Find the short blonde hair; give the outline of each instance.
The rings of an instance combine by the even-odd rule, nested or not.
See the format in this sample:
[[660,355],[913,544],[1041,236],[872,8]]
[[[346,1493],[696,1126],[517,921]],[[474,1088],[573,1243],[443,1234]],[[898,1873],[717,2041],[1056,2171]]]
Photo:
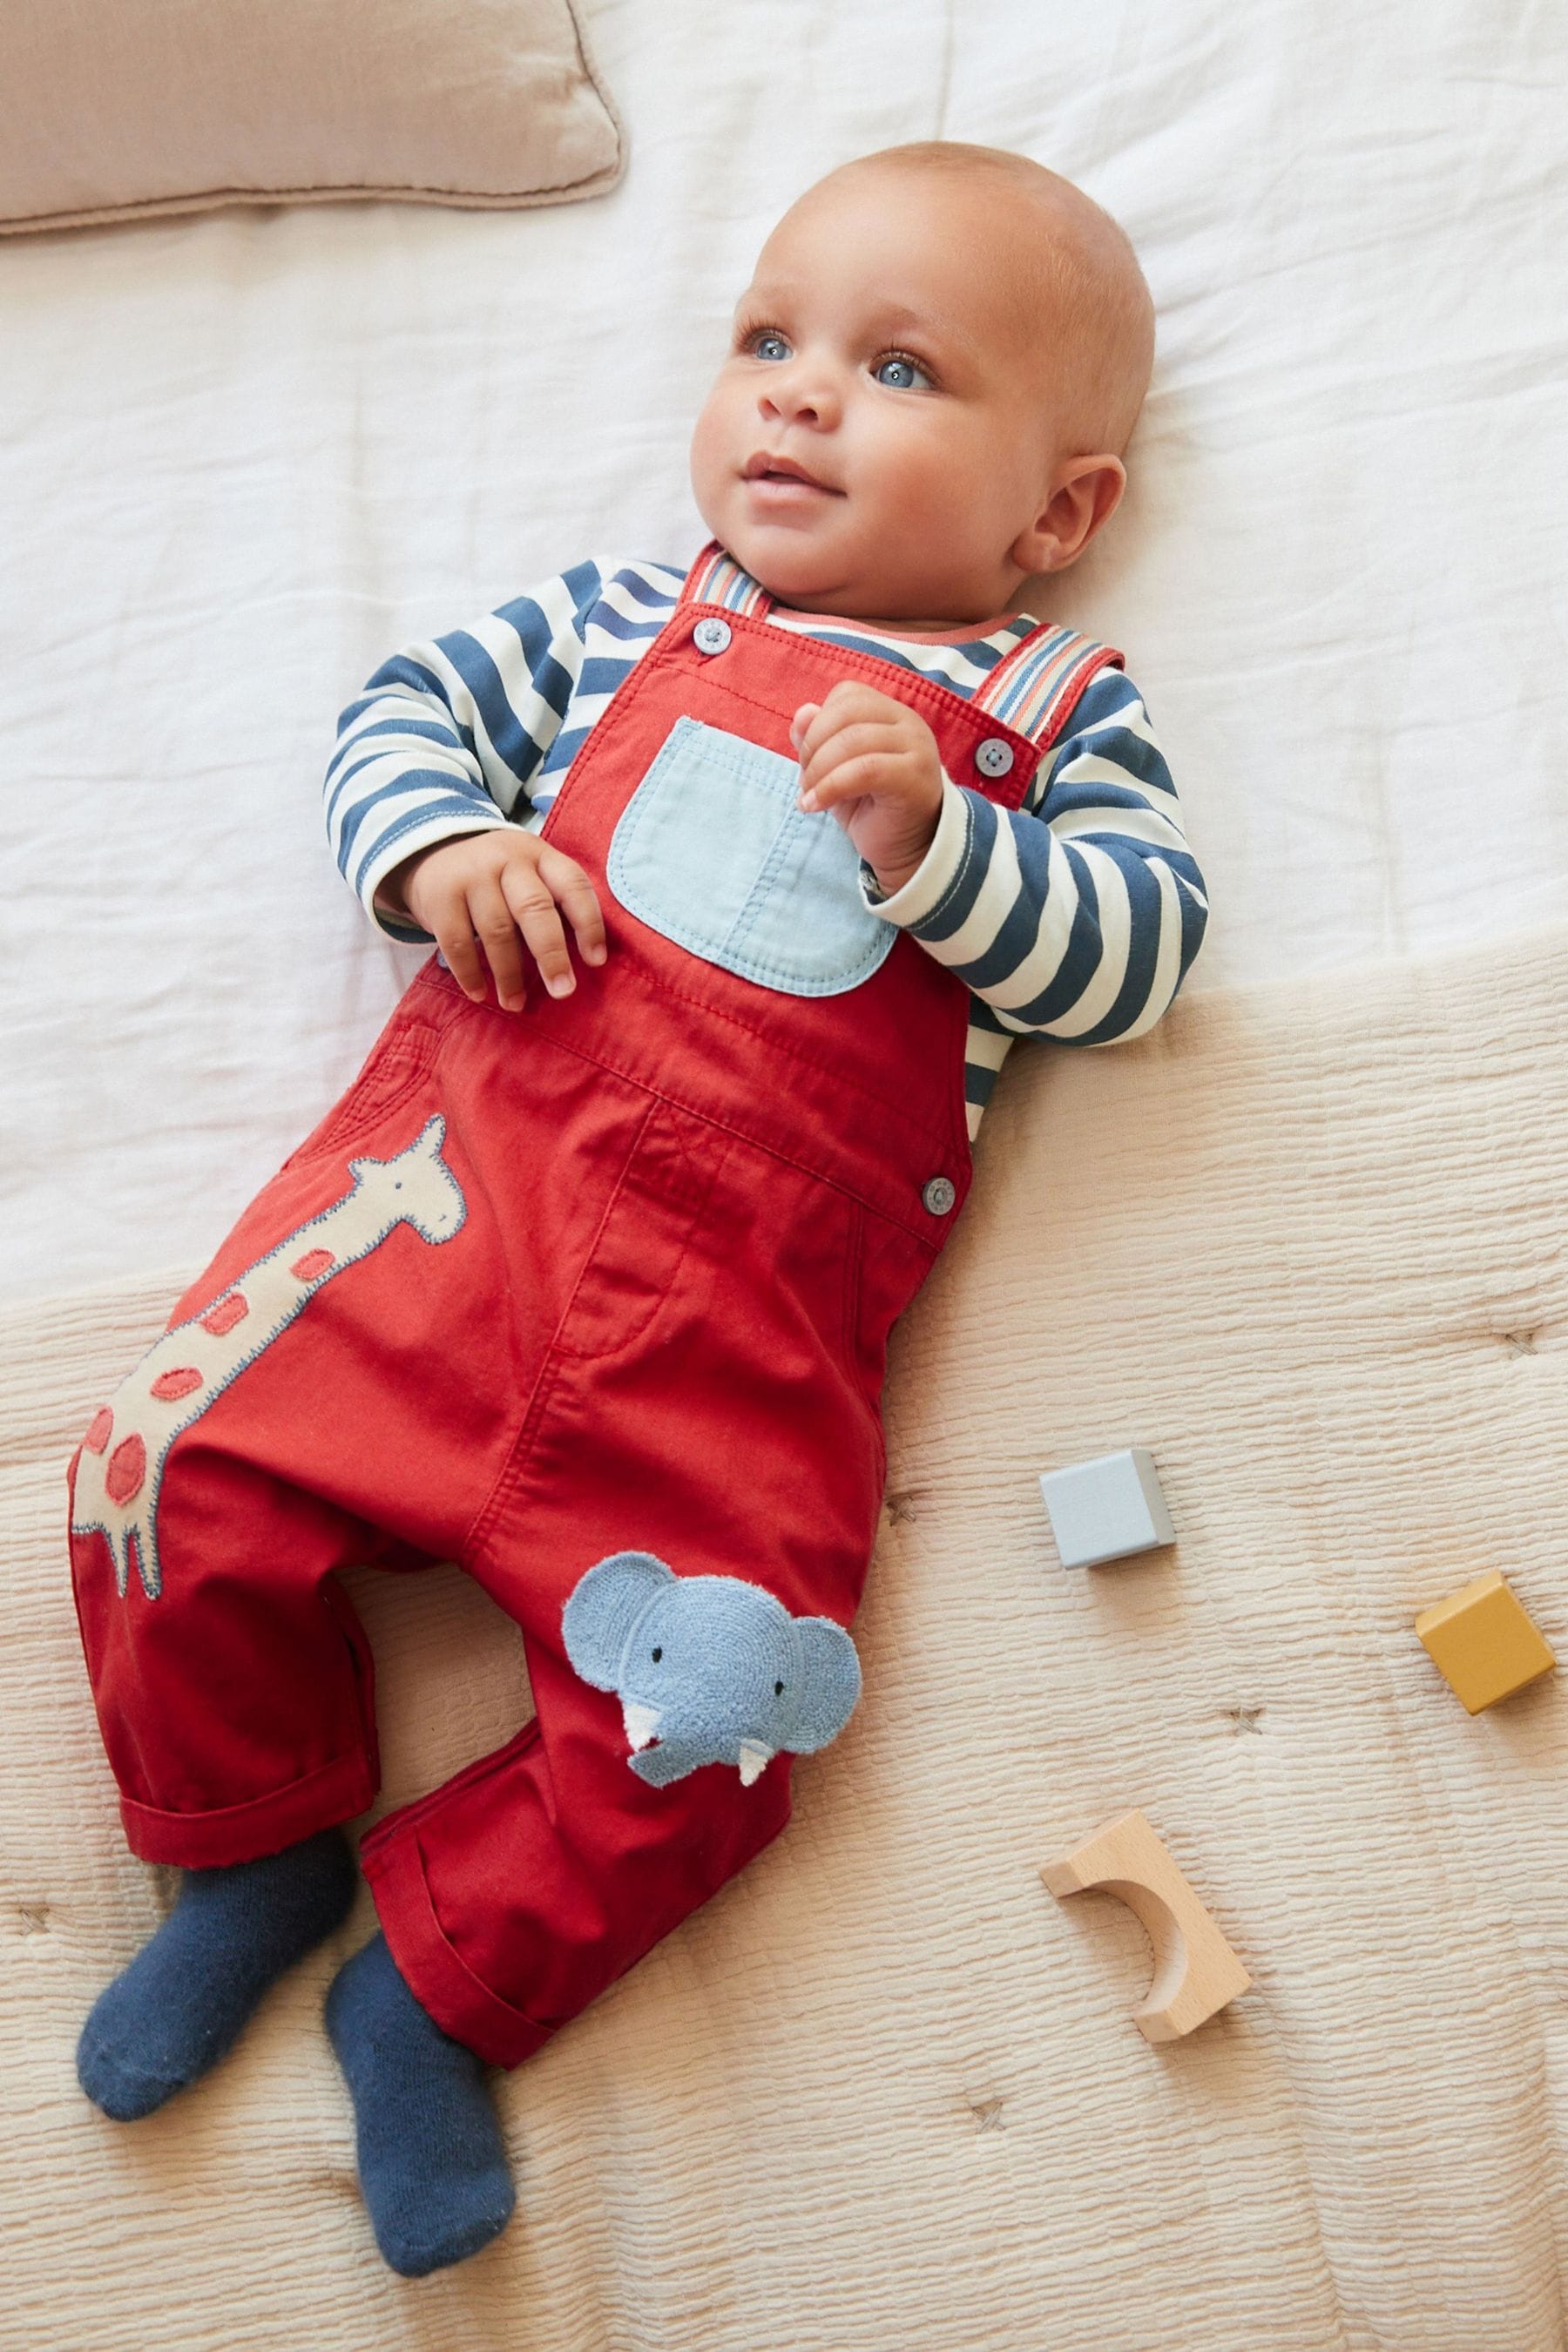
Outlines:
[[1076,355],[1068,386],[1070,428],[1083,452],[1104,449],[1120,457],[1128,444],[1149,385],[1154,352],[1153,301],[1131,242],[1114,218],[1074,184],[1025,154],[961,141],[910,142],[850,160],[815,184],[819,188],[845,173],[879,170],[991,178],[1027,231],[1026,206],[1034,206],[1041,234],[1028,237],[1028,251],[1038,266],[1041,308],[1060,328],[1060,341]]

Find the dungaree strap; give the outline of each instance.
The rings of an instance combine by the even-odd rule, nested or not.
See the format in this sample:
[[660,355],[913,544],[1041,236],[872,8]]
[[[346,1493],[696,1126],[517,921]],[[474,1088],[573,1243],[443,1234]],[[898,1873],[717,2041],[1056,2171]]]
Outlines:
[[1055,741],[1091,678],[1103,667],[1122,666],[1123,655],[1063,625],[1043,624],[997,665],[973,697],[972,703],[1042,748]]
[[[997,664],[971,699],[971,707],[986,712],[1042,749],[1054,742],[1093,676],[1107,666],[1121,667],[1123,654],[1066,626],[1042,622]],[[697,602],[761,618],[766,617],[776,599],[716,541],[710,541],[692,562],[677,608]]]
[[710,541],[690,566],[677,607],[694,603],[712,604],[759,618],[764,617],[776,600],[715,541]]

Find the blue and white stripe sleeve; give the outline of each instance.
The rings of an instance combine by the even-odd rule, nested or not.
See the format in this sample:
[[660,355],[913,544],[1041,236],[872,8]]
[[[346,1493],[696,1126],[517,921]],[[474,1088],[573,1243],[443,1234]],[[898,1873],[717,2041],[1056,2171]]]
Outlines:
[[1092,678],[1072,714],[1068,730],[1037,772],[1026,807],[1011,813],[946,777],[935,835],[921,865],[894,894],[883,896],[868,864],[860,861],[864,903],[912,934],[991,1008],[1002,1028],[1091,1046],[1135,1037],[1152,1026],[1170,1005],[1202,941],[1209,911],[1203,877],[1186,843],[1176,792],[1138,691],[1121,671],[1108,667]]
[[504,824],[527,810],[527,789],[558,732],[584,659],[586,618],[601,596],[604,576],[598,564],[587,561],[447,635],[409,645],[380,667],[340,715],[337,740],[323,784],[325,824],[339,869],[381,929],[400,940],[423,941],[429,935],[376,904],[376,888],[389,871],[415,852],[442,841]]

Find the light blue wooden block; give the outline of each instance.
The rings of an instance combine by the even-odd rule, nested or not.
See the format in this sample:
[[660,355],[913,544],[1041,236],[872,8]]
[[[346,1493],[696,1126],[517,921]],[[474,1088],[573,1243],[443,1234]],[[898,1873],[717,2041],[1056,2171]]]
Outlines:
[[1062,1564],[1067,1568],[1089,1566],[1134,1554],[1174,1540],[1174,1531],[1149,1449],[1135,1447],[1040,1475],[1040,1486]]

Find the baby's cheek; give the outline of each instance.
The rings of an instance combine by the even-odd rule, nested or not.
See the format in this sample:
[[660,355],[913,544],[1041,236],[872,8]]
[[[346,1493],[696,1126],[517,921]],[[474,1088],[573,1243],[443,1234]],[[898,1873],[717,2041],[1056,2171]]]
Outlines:
[[[731,443],[737,438],[730,426],[727,403],[721,387],[716,384],[695,422],[689,451],[689,468],[693,488],[704,514],[708,507],[716,504],[725,487]],[[739,465],[746,452],[733,461]]]

